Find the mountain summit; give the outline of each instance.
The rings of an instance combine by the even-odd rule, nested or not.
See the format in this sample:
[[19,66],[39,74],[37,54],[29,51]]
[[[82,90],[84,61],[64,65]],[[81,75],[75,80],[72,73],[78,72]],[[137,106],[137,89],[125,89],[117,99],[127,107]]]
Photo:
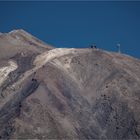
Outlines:
[[117,53],[109,52],[100,49],[92,48],[79,49],[73,48],[54,48],[39,40],[23,30],[15,30],[9,33],[0,34],[0,138],[5,139],[140,139],[140,60],[134,58],[129,56]]
[[28,33],[25,31],[21,29],[17,30],[14,30],[8,33],[1,33],[0,36],[0,58],[3,59],[8,58],[6,57],[11,57],[18,53],[19,52],[27,52],[40,53],[45,51],[46,49],[49,50],[53,48],[52,46],[47,44],[33,36],[29,33]]

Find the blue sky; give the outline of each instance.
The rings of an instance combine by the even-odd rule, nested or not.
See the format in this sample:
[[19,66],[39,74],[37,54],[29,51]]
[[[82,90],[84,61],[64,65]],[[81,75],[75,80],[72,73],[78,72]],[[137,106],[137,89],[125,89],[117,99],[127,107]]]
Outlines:
[[140,58],[140,2],[136,1],[135,2],[129,1],[123,1],[125,2],[117,1],[107,1],[109,2],[102,1],[98,2],[94,1],[68,1],[56,1],[48,2],[50,1],[34,2],[30,1],[18,2],[19,1],[11,2],[4,2],[0,1],[0,32],[8,32],[14,29],[23,29],[27,31],[49,44],[51,44],[57,47],[88,47],[91,43],[96,43],[97,47],[107,50],[112,51],[117,51],[116,46],[117,42],[121,44],[121,48],[123,53],[131,55],[135,57]]

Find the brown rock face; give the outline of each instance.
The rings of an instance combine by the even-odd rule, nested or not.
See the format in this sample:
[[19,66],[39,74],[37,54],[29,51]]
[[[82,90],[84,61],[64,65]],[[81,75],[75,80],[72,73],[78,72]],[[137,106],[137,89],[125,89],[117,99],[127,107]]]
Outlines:
[[[131,57],[126,55],[108,52],[98,49],[88,49],[58,48],[56,49],[43,43],[22,30],[18,30],[7,34],[2,34],[0,37],[0,54],[4,48],[5,43],[16,43],[11,46],[5,45],[10,48],[8,52],[4,50],[3,55],[0,55],[0,72],[2,76],[0,80],[0,138],[11,139],[140,139],[140,61]],[[11,38],[15,38],[12,42]],[[31,40],[33,43],[29,43]],[[10,60],[13,63],[9,63]]]

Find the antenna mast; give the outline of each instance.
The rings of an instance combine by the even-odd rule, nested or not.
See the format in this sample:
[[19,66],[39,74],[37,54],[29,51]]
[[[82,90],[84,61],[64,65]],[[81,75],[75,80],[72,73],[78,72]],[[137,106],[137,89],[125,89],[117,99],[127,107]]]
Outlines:
[[118,42],[117,46],[118,50],[118,53],[121,53],[121,46]]

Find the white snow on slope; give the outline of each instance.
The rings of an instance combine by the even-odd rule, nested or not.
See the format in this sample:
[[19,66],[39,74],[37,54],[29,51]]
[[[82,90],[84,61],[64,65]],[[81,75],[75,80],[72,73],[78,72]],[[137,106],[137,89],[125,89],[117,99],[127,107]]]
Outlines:
[[55,59],[65,55],[72,54],[85,53],[87,51],[91,51],[88,49],[83,49],[67,48],[55,48],[57,49],[52,49],[54,50],[47,51],[39,55],[35,58],[34,63],[35,67],[32,69],[25,72],[23,78],[21,78],[16,84],[15,82],[14,86],[18,85],[17,86],[22,83],[22,81],[31,75],[40,68],[47,63]]
[[16,63],[12,61],[7,62],[9,63],[9,66],[1,67],[0,70],[0,85],[6,80],[9,73],[17,69],[17,67],[18,67]]
[[58,58],[65,55],[70,54],[75,54],[79,51],[76,51],[79,49],[69,48],[71,49],[65,48],[56,48],[58,49],[54,49],[47,52],[45,52],[42,54],[36,57],[35,61],[34,62],[35,65],[38,66],[42,64],[43,63],[44,64],[53,59]]
[[[8,93],[6,98],[3,99],[5,100],[1,100],[1,102],[0,107],[7,103],[16,93],[14,90],[12,91],[13,88],[18,90],[19,89],[22,87],[20,86],[22,82],[33,74],[44,65],[47,63],[52,61],[53,60],[65,55],[74,54],[78,54],[87,52],[91,52],[91,50],[89,49],[82,49],[66,48],[58,48],[48,51],[45,52],[41,54],[36,57],[34,63],[35,67],[27,71],[22,75],[21,75],[20,79],[11,86],[7,88],[7,89],[6,93],[3,94],[5,94]],[[57,64],[58,67],[59,65],[59,63],[55,63]],[[10,93],[9,95],[9,91],[10,89]]]

